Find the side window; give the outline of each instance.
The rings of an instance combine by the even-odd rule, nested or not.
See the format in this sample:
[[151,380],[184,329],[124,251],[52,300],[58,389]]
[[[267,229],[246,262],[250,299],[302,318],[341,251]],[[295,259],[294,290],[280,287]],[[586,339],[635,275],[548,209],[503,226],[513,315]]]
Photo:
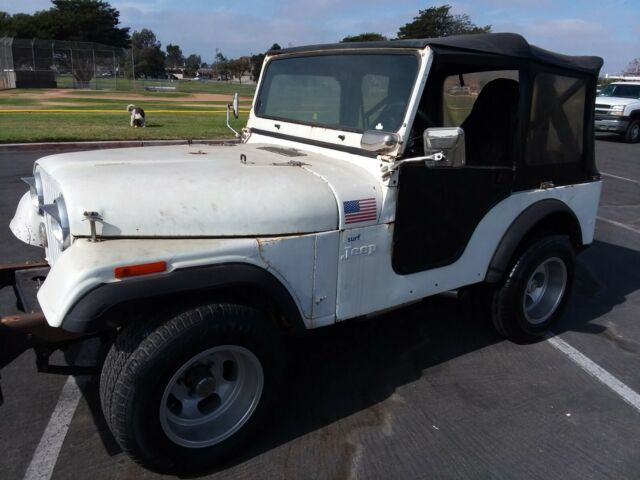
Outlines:
[[584,109],[586,98],[586,83],[584,79],[545,73],[539,73],[535,78],[529,129],[527,140],[527,151],[526,162],[530,165],[542,165],[577,162],[581,160],[583,152],[583,145]]
[[519,81],[518,71],[512,70],[503,70],[499,71],[492,71],[476,72],[452,75],[446,78],[443,85],[442,96],[442,112],[443,126],[448,127],[453,127],[460,126],[469,115],[482,89],[490,82],[497,79],[508,79]]

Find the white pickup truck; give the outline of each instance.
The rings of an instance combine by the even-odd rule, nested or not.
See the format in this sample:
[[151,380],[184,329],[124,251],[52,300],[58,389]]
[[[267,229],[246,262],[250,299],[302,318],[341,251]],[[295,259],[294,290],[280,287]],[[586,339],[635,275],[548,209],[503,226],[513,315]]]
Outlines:
[[621,135],[626,142],[632,143],[636,143],[640,141],[640,82],[626,82],[614,82],[603,87],[596,99],[595,113],[595,130],[599,132],[612,132]]
[[[107,423],[123,450],[148,468],[171,473],[199,472],[235,453],[272,417],[287,358],[282,339],[292,333],[374,315],[447,291],[469,292],[492,318],[497,332],[516,342],[530,342],[542,336],[563,311],[573,286],[575,253],[592,243],[602,183],[594,162],[594,103],[601,58],[563,56],[532,46],[514,33],[299,47],[268,52],[241,143],[104,150],[56,155],[38,159],[10,227],[19,240],[44,247],[48,266],[39,266],[44,282],[37,293],[38,305],[22,294],[24,313],[0,319],[0,368],[27,347],[35,348],[40,370],[73,374],[72,367],[49,365],[51,351],[99,335],[110,349],[101,370],[101,403]],[[26,291],[23,282],[36,276],[23,266],[3,266],[0,281]],[[237,113],[237,96],[230,108]]]

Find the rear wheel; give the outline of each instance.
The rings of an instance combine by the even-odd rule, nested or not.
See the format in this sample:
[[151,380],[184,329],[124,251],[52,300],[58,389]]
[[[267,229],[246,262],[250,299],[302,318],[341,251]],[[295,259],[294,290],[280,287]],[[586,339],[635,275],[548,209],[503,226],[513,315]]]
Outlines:
[[624,136],[624,140],[629,143],[638,143],[640,140],[640,120],[633,120],[628,127],[626,132]]
[[519,343],[532,341],[544,335],[552,324],[560,317],[568,300],[572,288],[574,272],[574,252],[568,238],[564,236],[549,236],[532,244],[522,252],[512,267],[504,283],[493,293],[492,304],[492,321],[497,331],[504,336]]
[[277,345],[278,337],[265,317],[257,310],[244,306],[224,304],[196,308],[165,320],[159,319],[127,327],[116,340],[105,361],[100,384],[101,403],[107,422],[119,445],[137,461],[150,469],[165,473],[194,473],[208,469],[239,450],[268,417],[277,391],[281,352]]

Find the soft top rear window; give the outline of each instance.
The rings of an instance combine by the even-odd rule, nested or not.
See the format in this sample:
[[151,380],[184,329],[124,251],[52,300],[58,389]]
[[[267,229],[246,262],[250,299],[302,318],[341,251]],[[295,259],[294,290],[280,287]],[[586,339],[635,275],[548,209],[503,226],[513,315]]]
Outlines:
[[358,54],[337,54],[276,58],[267,65],[255,108],[256,116],[330,128],[357,131],[373,129],[388,131],[396,131],[401,127],[419,67],[418,56],[412,53],[362,53]]

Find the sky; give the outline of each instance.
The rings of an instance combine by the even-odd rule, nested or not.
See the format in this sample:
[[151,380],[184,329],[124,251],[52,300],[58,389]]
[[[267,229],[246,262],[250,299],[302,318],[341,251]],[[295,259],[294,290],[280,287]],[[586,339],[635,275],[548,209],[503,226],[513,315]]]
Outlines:
[[[454,13],[465,13],[478,25],[491,25],[494,32],[513,32],[522,34],[531,43],[543,48],[570,55],[599,55],[605,60],[602,73],[618,73],[633,59],[640,57],[640,0],[477,0],[430,2],[410,0],[315,0],[305,1],[283,0],[279,1],[259,0],[113,0],[108,2],[120,11],[121,24],[135,30],[150,28],[165,47],[169,43],[178,44],[185,55],[197,53],[207,62],[212,62],[217,49],[229,58],[263,52],[276,42],[283,47],[336,42],[346,36],[366,32],[379,32],[390,38],[396,37],[398,29],[417,15],[419,10],[448,3]],[[0,11],[29,13],[50,7],[50,0],[0,0]]]

